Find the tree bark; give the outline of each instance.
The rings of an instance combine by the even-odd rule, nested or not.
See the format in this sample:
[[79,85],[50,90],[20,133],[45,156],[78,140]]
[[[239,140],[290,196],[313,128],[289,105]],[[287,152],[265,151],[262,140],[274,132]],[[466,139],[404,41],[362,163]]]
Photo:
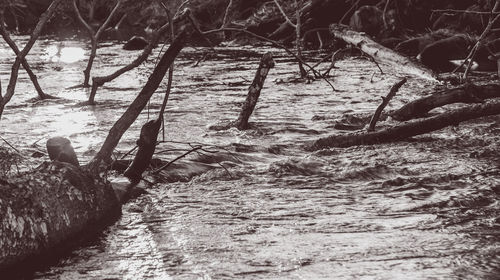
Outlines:
[[129,178],[132,183],[138,183],[141,178],[143,173],[149,166],[152,158],[155,151],[157,140],[158,135],[161,127],[162,118],[148,122],[142,127],[139,139],[137,142],[138,147],[139,147],[135,157],[132,163],[124,173],[125,177]]
[[210,127],[211,130],[225,130],[230,128],[235,127],[241,130],[249,129],[250,127],[248,121],[255,108],[266,78],[271,68],[273,68],[275,64],[271,53],[265,53],[261,59],[253,81],[250,87],[245,101],[242,106],[238,119],[229,123],[224,124],[220,125],[215,125]]
[[374,144],[398,141],[414,136],[438,130],[451,125],[455,125],[461,122],[486,116],[500,114],[500,101],[496,100],[488,103],[477,105],[472,105],[465,108],[459,109],[444,113],[428,118],[421,120],[409,122],[404,124],[379,131],[346,135],[334,135],[317,140],[306,149],[310,150],[317,150],[335,147],[347,147],[359,145],[370,145]]
[[236,127],[240,130],[248,129],[249,127],[248,120],[253,112],[257,103],[259,97],[269,70],[274,67],[274,61],[272,57],[271,53],[266,53],[261,59],[259,66],[257,70],[252,84],[249,89],[248,94],[239,116],[235,124]]
[[411,119],[425,116],[432,109],[446,105],[456,103],[481,103],[486,99],[500,97],[500,85],[495,83],[481,86],[477,86],[470,84],[449,90],[445,90],[441,92],[410,102],[399,109],[388,114],[394,119],[400,121],[406,121]]
[[436,81],[436,75],[432,71],[421,65],[412,61],[408,58],[401,55],[375,42],[363,33],[357,32],[344,25],[332,24],[330,27],[330,32],[336,37],[346,42],[359,48],[363,52],[372,57],[376,61],[382,64],[387,64],[395,69],[395,70],[414,75],[432,81]]
[[24,174],[5,180],[0,180],[0,216],[3,217],[0,223],[0,274],[7,279],[25,278],[23,274],[47,264],[82,241],[93,237],[121,214],[121,207],[109,183],[77,167],[70,164],[55,161],[51,163],[45,163],[28,174]]

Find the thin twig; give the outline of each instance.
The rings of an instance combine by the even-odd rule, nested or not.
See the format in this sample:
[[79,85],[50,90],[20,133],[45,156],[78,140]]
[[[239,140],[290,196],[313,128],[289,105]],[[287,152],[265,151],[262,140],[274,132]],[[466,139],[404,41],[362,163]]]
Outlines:
[[382,16],[385,29],[388,29],[388,23],[387,25],[386,15],[387,11],[390,1],[391,0],[386,0],[386,1],[383,12],[383,16]]
[[298,27],[293,23],[287,15],[282,7],[277,0],[273,0],[275,4],[278,8],[281,13],[285,19],[285,20],[288,24],[294,28]]
[[198,150],[202,149],[202,146],[198,146],[194,148],[179,156],[173,160],[161,167],[157,169],[152,171],[151,173],[156,174],[163,170],[167,168],[172,164],[177,161]]
[[[468,79],[469,72],[472,66],[474,57],[475,57],[477,51],[481,45],[486,36],[490,31],[494,23],[499,19],[500,19],[500,13],[496,13],[500,7],[500,0],[496,0],[495,4],[491,11],[489,20],[488,24],[483,32],[480,36],[476,43],[465,60],[466,62],[469,58],[470,59],[466,68],[463,77],[464,82]],[[495,18],[493,15],[496,14]]]
[[0,135],[0,139],[5,142],[8,146],[14,150],[19,154],[21,154],[21,152],[12,145],[6,140],[2,137]]

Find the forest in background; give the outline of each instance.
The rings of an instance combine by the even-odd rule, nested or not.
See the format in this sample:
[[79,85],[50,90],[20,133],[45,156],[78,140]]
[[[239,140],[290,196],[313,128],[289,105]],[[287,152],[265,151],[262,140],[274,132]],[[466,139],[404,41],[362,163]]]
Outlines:
[[[489,15],[495,2],[494,0],[467,0],[461,1],[445,0],[441,1],[427,0],[405,0],[401,1],[381,0],[301,0],[297,1],[278,1],[286,14],[293,19],[297,4],[299,4],[303,25],[301,32],[305,35],[304,40],[311,46],[318,46],[318,36],[312,36],[315,30],[320,33],[326,41],[328,37],[328,25],[334,23],[349,24],[352,16],[360,7],[368,5],[377,7],[379,9],[367,11],[359,25],[363,25],[367,32],[376,37],[406,39],[411,36],[445,28],[457,32],[464,32],[474,35],[479,35],[487,25]],[[294,32],[290,26],[283,26],[284,22],[282,11],[275,6],[276,1],[214,0],[209,1],[195,0],[188,1],[177,0],[173,1],[164,1],[171,11],[181,6],[189,7],[196,12],[196,17],[205,28],[210,29],[220,26],[223,20],[227,21],[229,27],[244,28],[259,35],[291,43]],[[135,1],[125,0],[110,26],[122,29],[130,29],[143,30],[148,28],[153,29],[160,26],[166,22],[165,12],[158,1]],[[22,34],[30,33],[40,16],[52,1],[46,0],[3,0],[3,7],[7,28]],[[60,6],[57,13],[48,24],[45,32],[72,35],[64,32],[81,28],[71,8],[71,1],[67,1]],[[83,13],[91,24],[98,25],[103,23],[113,8],[116,1],[96,0],[79,0],[78,3]],[[224,17],[229,2],[231,2],[231,8],[228,14]],[[379,19],[379,11],[383,13]]]

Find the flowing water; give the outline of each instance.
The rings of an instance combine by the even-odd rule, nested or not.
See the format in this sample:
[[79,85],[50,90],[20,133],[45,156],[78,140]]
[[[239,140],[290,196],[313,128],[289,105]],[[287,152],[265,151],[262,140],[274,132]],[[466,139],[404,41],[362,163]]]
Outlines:
[[[159,157],[168,161],[201,144],[204,149],[190,154],[162,174],[163,182],[147,187],[147,193],[125,204],[122,217],[97,240],[79,248],[53,266],[36,273],[35,279],[500,279],[500,228],[499,117],[489,117],[397,143],[308,152],[303,145],[324,135],[348,133],[335,128],[336,122],[344,117],[373,112],[390,87],[404,75],[384,66],[385,75],[380,74],[376,66],[366,59],[352,58],[338,62],[331,79],[337,91],[321,80],[308,83],[292,83],[287,81],[297,76],[297,67],[279,50],[262,47],[222,47],[195,66],[207,49],[185,48],[176,63],[173,91],[167,108],[164,143],[158,145]],[[36,94],[27,76],[23,72],[19,78],[16,93],[0,122],[1,136],[25,154],[44,149],[45,139],[58,135],[70,138],[81,162],[86,162],[95,154],[110,128],[145,83],[157,58],[159,50],[144,64],[103,87],[97,94],[98,105],[92,107],[76,105],[87,98],[87,90],[73,86],[82,82],[88,48],[86,42],[75,40],[59,41],[45,39],[38,42],[28,58],[47,93],[62,98],[57,100],[32,101]],[[268,51],[274,52],[276,66],[270,72],[255,112],[251,118],[254,128],[247,131],[232,129],[221,131],[210,130],[209,126],[236,119],[261,55]],[[122,52],[120,43],[101,44],[93,74],[105,74],[133,60],[138,52]],[[133,148],[142,124],[154,117],[161,104],[164,84],[139,119],[125,135],[117,149],[122,154]],[[411,78],[388,107],[394,109],[434,88],[427,81]],[[5,45],[0,45],[0,77],[5,90],[13,57]],[[391,120],[381,122],[380,127],[396,124]],[[15,40],[21,43],[27,40],[21,37]]]

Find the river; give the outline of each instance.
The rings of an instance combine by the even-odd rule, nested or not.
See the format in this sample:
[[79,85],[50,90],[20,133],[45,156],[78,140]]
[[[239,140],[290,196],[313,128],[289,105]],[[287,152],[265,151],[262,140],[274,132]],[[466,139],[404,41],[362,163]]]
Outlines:
[[[330,79],[337,91],[321,80],[305,83],[293,83],[288,80],[298,75],[298,68],[282,51],[266,47],[219,47],[198,64],[196,63],[209,48],[186,48],[176,62],[173,87],[165,119],[165,135],[157,149],[162,160],[172,159],[200,144],[204,149],[191,154],[163,173],[164,180],[147,188],[147,193],[125,204],[122,217],[96,240],[78,248],[56,264],[35,274],[35,279],[500,279],[500,226],[499,117],[488,117],[398,143],[308,152],[303,148],[308,142],[327,135],[349,133],[335,128],[336,122],[343,117],[372,113],[394,83],[404,76],[383,65],[384,75],[367,59],[351,58],[338,62]],[[82,163],[88,161],[100,147],[110,128],[144,84],[158,58],[159,47],[146,63],[101,88],[96,97],[97,105],[92,107],[76,105],[87,99],[88,90],[73,86],[82,82],[88,48],[87,42],[78,40],[59,41],[47,37],[37,43],[28,58],[44,90],[60,100],[32,101],[36,94],[26,74],[21,71],[15,95],[0,121],[1,136],[26,155],[43,150],[45,141],[54,135],[70,138]],[[270,71],[255,112],[251,118],[254,128],[245,132],[232,129],[221,131],[209,130],[210,126],[236,119],[261,56],[268,51],[273,52],[277,66]],[[117,42],[101,43],[93,75],[107,74],[133,60],[140,52],[125,52]],[[161,105],[166,81],[138,120],[125,135],[117,149],[117,157],[133,148],[142,124],[153,118]],[[412,77],[387,108],[394,109],[431,91],[436,86]],[[13,56],[2,41],[0,47],[0,77],[5,91]],[[48,157],[29,159],[32,168]],[[390,120],[379,123],[381,127],[397,124]],[[15,37],[17,43],[27,42],[25,37]]]

